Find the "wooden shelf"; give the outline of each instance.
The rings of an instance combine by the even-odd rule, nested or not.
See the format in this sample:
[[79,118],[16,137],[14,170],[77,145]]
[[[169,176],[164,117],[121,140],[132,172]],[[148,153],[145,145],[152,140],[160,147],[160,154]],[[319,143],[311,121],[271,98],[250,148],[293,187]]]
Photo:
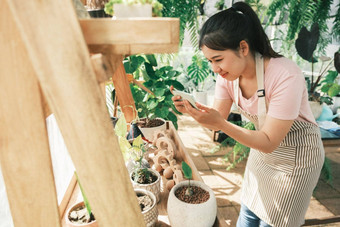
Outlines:
[[113,20],[109,18],[99,18],[97,19],[83,19],[79,20],[84,37],[91,53],[108,53],[120,55],[126,54],[130,55],[144,53],[144,54],[163,53],[169,53],[178,52],[179,44],[179,18],[130,18]]
[[[188,163],[192,169],[193,177],[194,180],[203,181],[189,154],[187,153],[183,144],[175,128],[172,123],[168,121],[167,124],[167,129],[170,129],[170,136],[173,140],[177,148],[177,156],[176,161],[179,163],[183,161]],[[167,179],[162,176],[162,184],[161,188],[160,201],[157,205],[158,211],[159,212],[158,221],[156,224],[156,227],[168,227],[170,226],[168,217],[167,212],[167,201],[169,192],[166,188]],[[66,210],[71,206],[78,202],[82,201],[81,194],[78,185],[74,186],[70,186],[73,190],[72,195],[69,199],[69,202]],[[218,211],[217,215],[216,220],[213,227],[225,227],[227,226],[222,216]],[[62,218],[62,226],[65,226],[65,219],[64,214]]]

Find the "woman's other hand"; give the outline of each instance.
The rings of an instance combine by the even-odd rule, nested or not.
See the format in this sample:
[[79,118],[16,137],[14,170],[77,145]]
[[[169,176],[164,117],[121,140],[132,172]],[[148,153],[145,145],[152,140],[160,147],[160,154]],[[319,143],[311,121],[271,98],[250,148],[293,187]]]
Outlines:
[[187,100],[184,100],[183,103],[187,113],[192,116],[195,120],[203,126],[212,130],[213,130],[217,131],[221,129],[221,127],[225,121],[225,120],[222,116],[218,111],[214,109],[196,102],[196,106],[200,109],[199,110],[195,109]]

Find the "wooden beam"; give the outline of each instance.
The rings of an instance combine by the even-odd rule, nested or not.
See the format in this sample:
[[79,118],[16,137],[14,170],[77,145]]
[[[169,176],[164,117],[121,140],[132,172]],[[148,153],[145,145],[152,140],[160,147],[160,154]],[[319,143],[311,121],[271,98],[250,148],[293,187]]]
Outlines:
[[125,118],[128,123],[137,118],[137,113],[134,100],[130,89],[128,78],[126,74],[125,69],[123,63],[121,63],[121,64],[117,69],[112,78],[113,83],[116,91],[116,95],[120,106]]
[[146,19],[134,18],[113,20],[106,18],[101,19],[81,19],[80,23],[86,42],[89,46],[91,52],[107,52],[107,48],[111,50],[109,51],[114,54],[138,54],[143,53],[147,54],[154,53],[168,53],[177,52],[179,47],[179,18],[154,18]]
[[[112,222],[117,226],[145,226],[144,220],[137,202],[119,146],[117,138],[114,133],[107,109],[94,73],[89,56],[87,47],[71,2],[67,0],[51,1],[32,1],[6,0],[18,27],[37,77],[49,105],[54,114],[77,172],[90,203],[99,226],[112,226]],[[34,110],[24,114],[34,114]],[[40,142],[31,138],[36,144]],[[1,20],[7,22],[8,18]],[[32,136],[25,133],[26,137]]]
[[28,57],[26,49],[21,38],[6,1],[0,1],[0,46],[1,50],[0,55],[0,109],[1,128],[0,133],[0,161],[9,203],[14,225],[19,227],[32,226],[60,226],[60,221],[58,209],[58,205],[51,160],[49,148],[47,132],[41,94],[37,78]]

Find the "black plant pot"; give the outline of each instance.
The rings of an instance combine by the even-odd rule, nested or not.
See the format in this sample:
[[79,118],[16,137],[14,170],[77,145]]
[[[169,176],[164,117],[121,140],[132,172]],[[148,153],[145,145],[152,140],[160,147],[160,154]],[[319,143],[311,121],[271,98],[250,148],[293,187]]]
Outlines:
[[114,127],[115,127],[116,123],[117,123],[118,119],[117,117],[111,117],[111,120]]
[[137,123],[132,123],[130,127],[130,129],[128,133],[127,138],[128,140],[136,138],[137,138],[140,134],[143,138],[144,136],[137,125]]
[[89,14],[92,18],[98,18],[111,17],[111,16],[105,13],[104,9],[96,9],[94,10],[87,10]]

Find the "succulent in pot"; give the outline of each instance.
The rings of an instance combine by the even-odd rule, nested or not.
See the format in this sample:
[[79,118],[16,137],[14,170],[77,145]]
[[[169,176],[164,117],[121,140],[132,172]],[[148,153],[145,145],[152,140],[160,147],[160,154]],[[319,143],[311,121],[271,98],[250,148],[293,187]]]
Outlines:
[[159,173],[156,171],[150,168],[146,168],[136,167],[135,170],[130,173],[130,177],[133,187],[136,188],[144,189],[153,192],[156,197],[156,201],[159,202],[160,200],[161,181],[161,177]]
[[187,227],[191,226],[200,227],[213,226],[216,219],[217,211],[217,205],[215,196],[213,191],[207,185],[200,181],[190,180],[192,177],[191,168],[184,162],[182,162],[182,167],[184,174],[185,178],[190,179],[187,181],[183,181],[175,185],[171,190],[169,194],[167,206],[167,210],[171,226],[174,227]]
[[157,222],[158,218],[157,201],[155,195],[151,192],[147,190],[138,188],[139,189],[134,189],[135,192],[140,206],[143,217],[147,227],[150,227],[155,226],[156,222]]

